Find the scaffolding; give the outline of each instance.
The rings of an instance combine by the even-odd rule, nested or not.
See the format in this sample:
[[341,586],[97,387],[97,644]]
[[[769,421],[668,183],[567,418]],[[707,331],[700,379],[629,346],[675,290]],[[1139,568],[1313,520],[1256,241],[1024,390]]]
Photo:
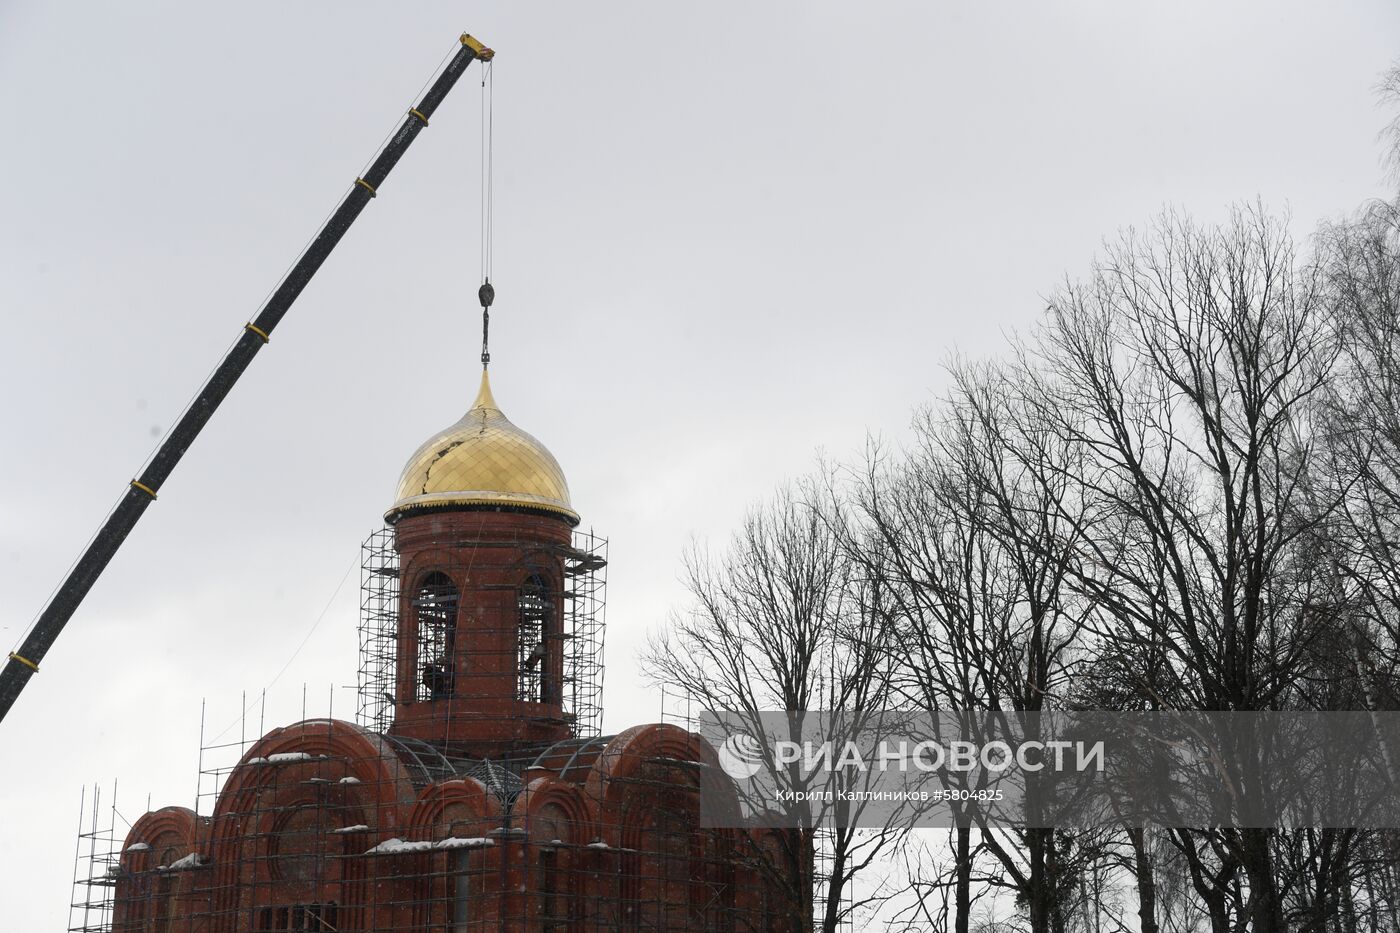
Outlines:
[[[523,555],[516,559],[529,581],[521,589],[518,614],[512,621],[516,635],[508,648],[515,681],[514,696],[521,704],[558,699],[575,736],[596,737],[601,730],[604,657],[607,540],[591,532],[574,531],[570,547],[509,542]],[[357,723],[377,732],[386,732],[393,719],[399,673],[401,590],[399,560],[393,528],[387,526],[370,534],[362,546]],[[443,584],[436,582],[419,591],[410,605],[419,619],[419,650],[425,667],[434,666],[440,656],[453,654],[457,648],[436,632],[451,629],[447,620],[464,595],[442,589]],[[435,668],[436,683],[415,682],[415,701],[424,701],[455,692],[468,693],[468,684]],[[550,641],[561,644],[562,670],[558,684],[550,683],[541,660]],[[471,560],[449,569],[468,579],[480,569],[475,551]],[[541,572],[548,563],[562,567],[562,576]],[[425,620],[430,618],[444,627],[430,629]],[[499,671],[499,666],[483,664],[486,671]],[[432,639],[422,637],[425,631],[435,632]],[[556,613],[562,624],[551,621]]]
[[605,669],[604,661],[607,540],[588,532],[574,532],[572,550],[564,555],[566,629],[571,635],[565,643],[565,707],[574,716],[576,736],[586,738],[599,735],[602,727],[602,694]]
[[362,726],[380,732],[385,731],[392,720],[399,595],[399,566],[392,527],[384,526],[370,534],[361,546],[361,588],[359,637],[358,702],[356,721]]
[[114,784],[104,804],[101,788],[95,784],[90,790],[84,787],[80,801],[78,834],[73,877],[74,897],[70,899],[68,930],[72,933],[110,933],[123,836],[117,834],[116,784]]

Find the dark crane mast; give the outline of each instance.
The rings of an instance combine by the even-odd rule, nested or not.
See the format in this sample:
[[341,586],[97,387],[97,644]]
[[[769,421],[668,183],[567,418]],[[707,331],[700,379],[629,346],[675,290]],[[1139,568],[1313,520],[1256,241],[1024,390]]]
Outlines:
[[62,630],[192,443],[270,336],[288,310],[347,231],[472,61],[490,61],[495,53],[467,34],[460,36],[460,47],[363,176],[356,179],[348,194],[280,284],[256,318],[246,324],[241,335],[156,452],[138,478],[134,480],[29,631],[18,651],[11,652],[0,676],[0,721],[4,718]]

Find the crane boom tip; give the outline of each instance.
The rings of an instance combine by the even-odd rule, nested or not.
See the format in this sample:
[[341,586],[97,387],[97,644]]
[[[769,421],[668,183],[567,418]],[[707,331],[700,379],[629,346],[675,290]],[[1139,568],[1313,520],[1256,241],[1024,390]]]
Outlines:
[[475,53],[477,58],[483,61],[488,61],[492,60],[495,54],[493,50],[486,47],[479,41],[467,33],[463,33],[460,38],[462,44],[469,47]]

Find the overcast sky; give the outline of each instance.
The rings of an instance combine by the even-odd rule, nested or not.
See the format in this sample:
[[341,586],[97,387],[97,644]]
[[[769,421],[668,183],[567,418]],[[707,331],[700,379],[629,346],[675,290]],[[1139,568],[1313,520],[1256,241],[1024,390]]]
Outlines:
[[[682,602],[678,561],[691,540],[722,543],[751,503],[811,466],[817,450],[850,457],[870,432],[901,440],[912,408],[940,392],[949,353],[996,354],[1007,333],[1030,326],[1057,281],[1084,273],[1103,237],[1173,204],[1209,221],[1243,198],[1290,212],[1299,237],[1384,190],[1377,133],[1387,119],[1372,89],[1398,50],[1400,6],[1387,2],[1132,3],[666,4],[75,3],[0,0],[0,294],[5,344],[0,379],[0,640],[14,646],[71,561],[231,341],[467,28],[495,49],[496,220],[492,382],[504,412],[554,450],[585,523],[610,539],[606,725],[612,731],[659,715],[660,698],[639,681],[633,657],[642,638]],[[477,385],[480,90],[474,65],[293,310],[150,509],[0,729],[0,867],[9,929],[64,927],[80,786],[120,779],[119,809],[133,821],[147,805],[193,804],[203,699],[211,736],[236,720],[241,696],[269,685],[268,728],[311,714],[353,715],[360,540],[380,523],[408,454],[467,407]]]

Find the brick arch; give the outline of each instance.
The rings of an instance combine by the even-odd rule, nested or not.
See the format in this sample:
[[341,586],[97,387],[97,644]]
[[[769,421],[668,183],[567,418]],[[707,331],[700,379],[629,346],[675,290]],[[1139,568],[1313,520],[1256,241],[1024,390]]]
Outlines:
[[[696,735],[671,724],[647,724],[630,728],[614,738],[595,762],[585,784],[585,794],[595,804],[604,842],[634,849],[645,822],[637,818],[653,806],[659,793],[654,776],[648,777],[647,771],[661,770],[669,774],[681,774],[692,780],[693,789],[726,794],[726,799],[733,797],[732,786],[719,768],[718,759],[710,745]],[[687,768],[682,765],[665,766],[652,763],[658,759],[697,763],[700,768]]]
[[631,923],[643,929],[713,929],[733,891],[727,874],[713,870],[718,852],[714,833],[700,827],[700,791],[720,791],[724,778],[713,750],[702,738],[670,724],[652,724],[635,727],[617,736],[600,755],[587,781],[589,792],[597,802],[603,843],[622,850],[617,860],[618,892],[623,901],[635,905]]
[[[240,806],[268,785],[285,782],[278,772],[290,767],[329,779],[332,775],[319,772],[344,770],[334,778],[353,777],[358,793],[365,795],[387,820],[380,828],[388,830],[398,829],[400,814],[410,806],[416,795],[409,774],[395,752],[381,736],[354,724],[339,720],[320,719],[305,721],[273,730],[249,748],[231,774],[220,793],[213,815],[216,824],[222,816],[244,810]],[[307,761],[284,764],[270,764],[256,761],[287,753],[301,753],[311,756]]]
[[[596,808],[579,786],[552,776],[542,776],[530,782],[512,806],[513,825],[526,830],[534,841],[546,844],[557,838],[569,845],[582,845],[597,838]],[[559,821],[565,825],[562,831],[546,826],[555,826]]]
[[465,593],[471,580],[466,570],[450,551],[444,548],[437,548],[433,550],[411,554],[400,570],[400,578],[408,583],[400,592],[401,601],[405,596],[411,600],[413,594],[431,574],[440,573],[447,577],[460,593]]
[[120,860],[122,871],[117,878],[112,918],[113,929],[122,930],[154,929],[162,918],[193,910],[198,901],[192,891],[200,885],[193,880],[195,875],[207,877],[207,871],[155,871],[160,867],[170,867],[191,854],[205,855],[208,848],[208,820],[183,807],[167,807],[143,815],[131,828],[125,840]]
[[436,840],[452,836],[483,836],[492,829],[502,825],[502,812],[500,804],[480,780],[469,777],[432,784],[424,788],[411,810],[405,824],[407,838],[418,840]]
[[[131,872],[143,871],[170,863],[194,852],[199,852],[208,846],[209,818],[199,818],[190,808],[171,806],[144,814],[133,824],[124,841],[120,864]],[[148,846],[145,850],[133,852],[127,850],[138,844]]]
[[[366,835],[381,839],[396,835],[416,795],[405,766],[383,738],[353,723],[318,718],[271,731],[247,750],[221,791],[213,812],[210,845],[219,896],[231,902],[217,905],[216,909],[233,910],[241,866],[256,861],[270,878],[296,871],[301,854],[282,850],[282,845],[300,838],[329,851],[346,844],[365,845]],[[370,826],[370,834],[330,835],[331,826],[302,825],[312,809],[333,810],[338,819]],[[299,753],[310,757],[284,762],[269,761],[273,756]],[[314,851],[306,857],[313,861],[318,857]]]

